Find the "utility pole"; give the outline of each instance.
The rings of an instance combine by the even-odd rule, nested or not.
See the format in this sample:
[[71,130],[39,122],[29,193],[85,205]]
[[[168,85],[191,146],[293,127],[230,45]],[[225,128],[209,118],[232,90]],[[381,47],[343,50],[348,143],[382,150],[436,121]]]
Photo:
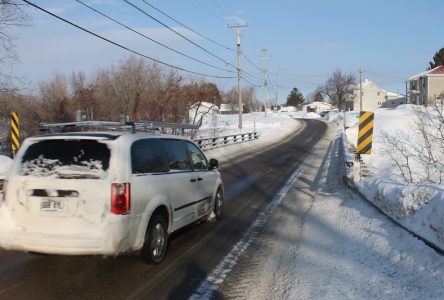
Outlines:
[[279,90],[280,84],[279,86],[279,81],[276,81],[276,93],[275,106],[277,110],[278,104],[278,100]]
[[408,93],[408,81],[405,81],[405,98],[406,104],[409,104]]
[[362,96],[362,75],[363,71],[361,67],[359,70],[360,78],[360,111],[361,113],[363,109]]
[[268,53],[266,49],[262,49],[261,51],[262,53],[260,57],[263,61],[264,65],[263,73],[264,71],[264,87],[263,91],[264,95],[265,116],[266,118],[267,114],[268,95],[268,82],[267,80],[268,76],[267,61],[268,57]]
[[242,130],[242,117],[243,107],[242,100],[241,79],[241,69],[240,58],[241,54],[240,47],[241,36],[240,29],[242,27],[246,27],[248,26],[247,22],[246,24],[241,24],[237,24],[232,26],[233,25],[228,25],[228,28],[236,28],[237,38],[237,62],[238,82],[238,101],[239,121],[238,128]]

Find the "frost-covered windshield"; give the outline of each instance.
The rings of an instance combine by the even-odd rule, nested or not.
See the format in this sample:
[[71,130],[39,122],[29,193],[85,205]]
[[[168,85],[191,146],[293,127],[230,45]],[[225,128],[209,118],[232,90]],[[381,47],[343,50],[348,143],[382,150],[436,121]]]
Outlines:
[[20,174],[24,176],[47,177],[53,177],[67,179],[101,179],[107,176],[106,170],[109,168],[110,151],[106,144],[93,140],[47,140],[35,143],[29,146],[24,155],[21,162]]

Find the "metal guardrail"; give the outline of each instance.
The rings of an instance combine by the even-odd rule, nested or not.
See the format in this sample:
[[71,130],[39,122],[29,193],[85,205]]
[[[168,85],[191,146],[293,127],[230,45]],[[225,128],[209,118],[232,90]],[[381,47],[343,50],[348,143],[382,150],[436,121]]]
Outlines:
[[218,147],[250,141],[258,139],[260,135],[258,132],[251,132],[247,133],[234,134],[223,136],[206,138],[198,139],[194,139],[194,142],[198,144],[198,145],[202,150],[206,150],[213,149]]

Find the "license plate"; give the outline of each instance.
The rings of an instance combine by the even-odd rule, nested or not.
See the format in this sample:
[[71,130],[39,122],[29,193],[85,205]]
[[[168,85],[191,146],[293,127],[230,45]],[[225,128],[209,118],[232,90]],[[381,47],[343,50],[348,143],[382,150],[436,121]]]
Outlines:
[[40,205],[40,210],[43,212],[55,212],[59,213],[61,212],[65,212],[66,208],[65,202],[61,200],[44,199],[46,200],[41,200]]

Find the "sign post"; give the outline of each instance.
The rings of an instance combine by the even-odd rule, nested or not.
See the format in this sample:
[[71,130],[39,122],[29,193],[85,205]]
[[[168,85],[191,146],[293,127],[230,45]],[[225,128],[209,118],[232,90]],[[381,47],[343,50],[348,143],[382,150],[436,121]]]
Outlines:
[[372,146],[373,127],[374,123],[374,113],[370,112],[362,111],[361,113],[360,111],[359,126],[358,140],[357,149],[357,155],[364,154],[371,154]]
[[11,139],[12,151],[14,158],[20,146],[19,137],[20,136],[19,129],[19,118],[16,112],[11,112]]

